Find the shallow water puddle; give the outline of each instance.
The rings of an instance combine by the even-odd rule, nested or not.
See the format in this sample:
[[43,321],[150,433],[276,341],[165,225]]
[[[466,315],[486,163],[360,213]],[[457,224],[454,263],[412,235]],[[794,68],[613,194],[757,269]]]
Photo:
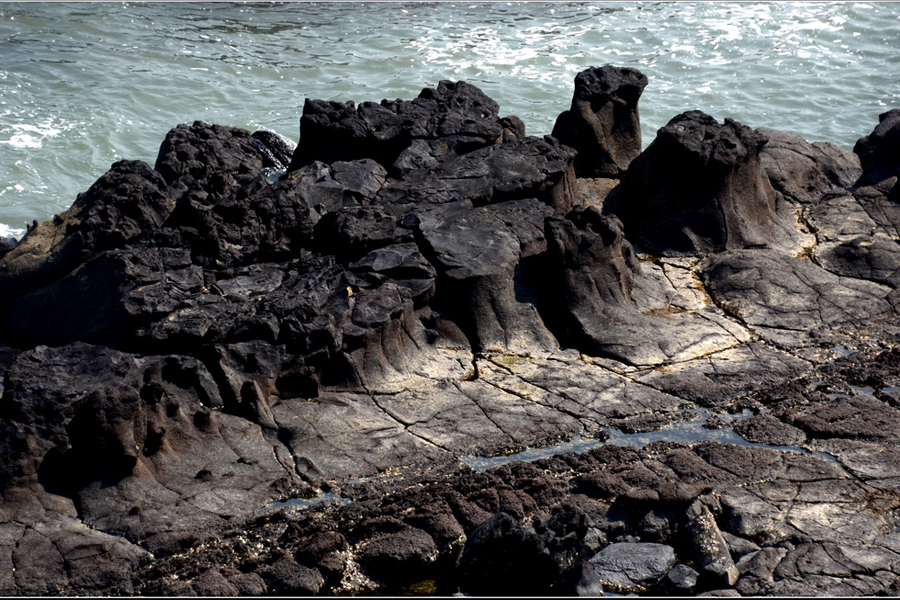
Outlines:
[[[738,414],[716,413],[700,407],[687,409],[699,415],[692,420],[675,423],[657,431],[634,433],[626,433],[612,429],[602,430],[609,436],[604,439],[585,438],[578,436],[569,441],[542,448],[528,448],[518,453],[491,457],[467,455],[458,459],[479,473],[504,465],[519,462],[531,462],[560,454],[587,452],[605,444],[640,448],[654,442],[664,441],[690,443],[713,441],[728,444],[800,453],[818,457],[840,465],[835,457],[825,453],[811,451],[798,446],[776,446],[747,441],[731,429],[728,424],[754,416],[753,410],[747,409]],[[296,498],[275,502],[259,511],[260,514],[281,508],[300,510],[327,503],[337,506],[349,503],[353,501],[338,494],[323,492],[312,498]],[[709,428],[704,426],[713,415],[726,424],[718,428]],[[373,477],[350,479],[348,483],[360,483]]]
[[530,462],[564,453],[577,452],[586,452],[605,444],[640,448],[654,442],[662,441],[692,443],[710,441],[743,446],[756,447],[807,454],[837,463],[833,456],[819,452],[812,452],[798,446],[775,446],[747,441],[727,426],[716,429],[704,427],[710,417],[716,415],[722,421],[730,423],[751,417],[755,414],[749,408],[738,414],[717,414],[699,407],[688,409],[699,414],[695,419],[672,424],[662,429],[650,432],[626,433],[616,430],[605,430],[610,436],[606,439],[586,439],[577,437],[570,441],[543,448],[529,448],[521,452],[509,455],[492,457],[474,456],[460,456],[460,461],[479,472],[515,462]]
[[530,448],[514,454],[491,457],[475,456],[469,455],[459,457],[461,462],[471,467],[478,472],[483,472],[489,469],[516,462],[530,462],[559,454],[570,453],[583,453],[602,445],[607,442],[600,439],[583,438],[577,435],[573,440],[542,448]]
[[[717,429],[711,429],[704,426],[715,413],[703,408],[694,408],[690,410],[699,413],[698,417],[692,420],[673,424],[665,428],[655,431],[635,433],[626,433],[616,430],[609,430],[610,436],[606,443],[621,446],[642,447],[653,442],[663,441],[693,443],[703,441],[714,441],[739,445],[761,445],[749,442],[736,433],[729,427],[725,426]],[[742,413],[732,415],[726,413],[717,415],[722,422],[730,423],[751,417],[754,413],[746,408]]]
[[848,347],[842,344],[835,344],[831,349],[834,353],[840,357],[846,357],[855,354],[857,350]]

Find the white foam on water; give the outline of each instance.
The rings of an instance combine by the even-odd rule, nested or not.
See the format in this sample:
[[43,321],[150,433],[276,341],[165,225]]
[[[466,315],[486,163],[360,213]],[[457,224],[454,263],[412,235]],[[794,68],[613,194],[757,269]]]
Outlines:
[[14,228],[6,224],[0,223],[0,237],[13,238],[20,239],[23,234],[25,233],[25,229]]
[[10,135],[9,139],[4,140],[0,138],[0,144],[6,144],[14,148],[21,149],[32,149],[41,148],[45,139],[59,135],[64,130],[54,126],[49,121],[41,124],[31,124],[25,123],[2,127],[0,130],[0,135],[6,134]]

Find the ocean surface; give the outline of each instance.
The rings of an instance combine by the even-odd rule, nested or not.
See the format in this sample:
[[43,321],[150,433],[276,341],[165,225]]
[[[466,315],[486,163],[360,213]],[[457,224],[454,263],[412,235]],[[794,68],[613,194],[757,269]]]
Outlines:
[[729,117],[751,127],[770,127],[796,132],[810,141],[828,141],[848,149],[877,125],[879,113],[900,106],[900,3],[600,2],[483,2],[164,3],[0,3],[0,236],[21,235],[32,220],[45,220],[66,208],[118,159],[138,159],[153,164],[165,133],[178,124],[198,120],[250,129],[270,129],[297,141],[304,97],[349,101],[411,99],[444,79],[463,80],[478,86],[499,103],[502,115],[518,115],[532,135],[550,134],[557,115],[569,107],[575,74],[588,67],[609,64],[638,68],[650,78],[639,104],[645,147],[672,116],[697,108],[720,120]]

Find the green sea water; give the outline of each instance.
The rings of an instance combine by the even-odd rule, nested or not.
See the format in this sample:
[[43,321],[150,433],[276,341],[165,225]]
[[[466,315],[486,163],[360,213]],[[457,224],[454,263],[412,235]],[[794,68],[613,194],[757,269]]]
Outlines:
[[645,146],[668,120],[686,110],[699,109],[721,120],[730,117],[752,127],[770,127],[796,132],[811,141],[829,141],[848,149],[876,126],[879,114],[900,104],[900,3],[859,3],[633,2],[589,3],[504,2],[148,3],[35,3],[0,3],[0,235],[20,235],[31,220],[44,220],[65,209],[119,158],[154,161],[166,132],[177,124],[200,120],[250,129],[271,129],[296,141],[304,98],[351,101],[411,98],[444,79],[463,80],[478,86],[501,105],[501,115],[515,114],[524,120],[529,134],[549,134],[557,115],[569,107],[574,76],[586,67],[610,64],[638,68],[650,78],[640,104]]

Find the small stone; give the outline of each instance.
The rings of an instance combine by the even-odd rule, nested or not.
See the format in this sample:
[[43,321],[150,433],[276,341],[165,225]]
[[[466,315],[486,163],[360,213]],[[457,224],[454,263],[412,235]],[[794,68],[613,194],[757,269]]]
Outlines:
[[684,564],[678,564],[671,568],[666,574],[651,590],[652,593],[662,595],[686,595],[692,593],[696,587],[700,575],[692,568]]

